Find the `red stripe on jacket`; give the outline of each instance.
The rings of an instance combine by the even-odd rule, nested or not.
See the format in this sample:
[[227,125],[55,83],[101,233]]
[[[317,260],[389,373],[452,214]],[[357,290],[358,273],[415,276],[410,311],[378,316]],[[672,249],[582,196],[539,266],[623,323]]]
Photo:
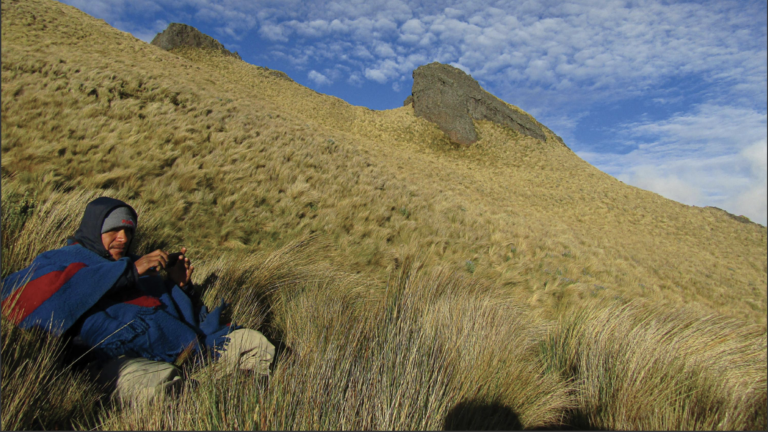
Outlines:
[[123,302],[124,303],[150,308],[162,305],[161,301],[158,298],[146,295],[145,295]]
[[72,263],[66,267],[63,271],[53,271],[28,282],[25,286],[19,288],[2,302],[1,306],[4,313],[7,307],[12,307],[13,314],[9,314],[9,318],[14,324],[18,324],[37,309],[40,305],[46,301],[74,276],[77,272],[87,265],[83,263]]
[[114,300],[123,303],[143,307],[151,308],[163,305],[162,302],[157,297],[145,294],[144,292],[136,287],[132,287],[128,289],[122,290]]

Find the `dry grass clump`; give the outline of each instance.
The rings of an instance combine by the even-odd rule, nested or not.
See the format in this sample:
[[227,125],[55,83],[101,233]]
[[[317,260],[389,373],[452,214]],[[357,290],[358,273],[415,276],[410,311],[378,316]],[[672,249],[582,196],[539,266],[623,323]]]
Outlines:
[[91,382],[82,374],[71,371],[68,364],[64,362],[65,345],[63,341],[41,330],[25,331],[17,328],[4,314],[0,324],[2,331],[2,405],[2,430],[27,430],[78,429],[93,418],[100,407],[101,394]]
[[595,306],[570,314],[562,319],[541,347],[550,368],[577,385],[578,407],[574,413],[574,420],[579,427],[622,430],[761,430],[766,428],[766,334],[764,328],[721,316],[704,316],[687,308],[668,310],[640,302],[635,302],[624,305]]

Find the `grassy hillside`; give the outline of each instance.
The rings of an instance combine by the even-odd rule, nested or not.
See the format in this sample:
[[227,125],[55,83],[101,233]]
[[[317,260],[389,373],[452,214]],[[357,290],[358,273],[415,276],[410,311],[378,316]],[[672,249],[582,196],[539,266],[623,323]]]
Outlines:
[[[304,88],[279,73],[212,52],[190,49],[165,52],[61,3],[46,0],[2,1],[2,274],[24,268],[38,252],[58,246],[73,232],[87,199],[102,193],[126,199],[139,208],[140,251],[185,245],[199,268],[196,277],[209,282],[208,302],[222,294],[232,301],[240,319],[258,326],[270,312],[269,331],[295,352],[279,361],[269,387],[231,393],[211,381],[174,403],[171,414],[121,410],[62,415],[66,421],[94,422],[104,428],[417,428],[470,427],[455,413],[503,406],[513,411],[495,426],[561,426],[664,429],[754,427],[765,424],[765,403],[766,229],[712,208],[690,207],[627,185],[597,170],[551,137],[542,142],[488,122],[476,123],[481,140],[467,149],[451,145],[435,125],[415,117],[411,106],[377,112]],[[205,395],[206,408],[199,420],[183,415]],[[394,346],[406,346],[412,362],[391,354]],[[14,390],[3,367],[3,396]],[[306,393],[328,395],[324,400],[305,399]],[[459,344],[470,359],[450,352]],[[368,387],[372,377],[392,377]],[[637,400],[630,410],[623,401]]]
[[589,165],[553,140],[543,143],[490,123],[477,124],[482,140],[468,149],[453,148],[434,125],[414,117],[410,106],[379,113],[314,92],[265,69],[209,52],[190,50],[169,54],[62,5],[60,14],[44,13],[34,4],[4,4],[2,67],[2,185],[13,183],[44,198],[50,189],[117,189],[151,205],[164,219],[162,225],[197,251],[223,248],[272,249],[305,232],[320,232],[334,238],[340,265],[384,279],[400,250],[432,250],[432,259],[527,292],[533,304],[551,308],[597,297],[647,298],[656,301],[695,303],[706,309],[766,323],[766,228],[750,223],[741,223],[715,209],[686,206],[624,184]]

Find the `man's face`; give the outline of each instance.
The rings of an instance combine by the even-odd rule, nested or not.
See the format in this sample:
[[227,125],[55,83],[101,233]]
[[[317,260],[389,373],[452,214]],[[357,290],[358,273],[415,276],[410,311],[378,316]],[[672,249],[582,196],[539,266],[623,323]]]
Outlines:
[[109,252],[113,259],[118,260],[123,257],[124,257],[127,252],[128,247],[132,238],[133,231],[131,229],[119,228],[114,230],[106,232],[101,235],[103,244],[106,250]]

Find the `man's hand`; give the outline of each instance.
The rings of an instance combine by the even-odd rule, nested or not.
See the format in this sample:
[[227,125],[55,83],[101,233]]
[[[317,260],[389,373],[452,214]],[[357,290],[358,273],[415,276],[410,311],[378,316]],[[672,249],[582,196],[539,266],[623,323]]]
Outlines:
[[183,246],[180,251],[181,254],[175,264],[165,269],[171,279],[180,287],[183,287],[191,283],[191,276],[195,268],[190,264],[190,260],[185,256],[187,249]]
[[168,261],[168,254],[164,251],[159,249],[143,256],[134,263],[139,274],[140,275],[155,275],[161,268],[165,268]]

